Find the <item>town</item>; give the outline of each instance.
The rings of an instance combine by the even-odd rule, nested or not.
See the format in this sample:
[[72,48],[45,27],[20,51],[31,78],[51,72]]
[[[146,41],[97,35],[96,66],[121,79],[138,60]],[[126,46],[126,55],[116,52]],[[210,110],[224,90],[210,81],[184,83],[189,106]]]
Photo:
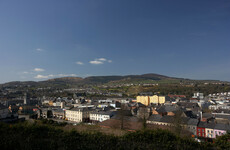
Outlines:
[[194,93],[192,97],[187,97],[184,95],[176,95],[174,94],[162,95],[150,92],[140,92],[135,98],[123,97],[96,97],[88,98],[84,92],[78,92],[72,91],[72,96],[66,97],[35,97],[25,92],[23,96],[10,99],[0,98],[0,121],[8,123],[27,120],[31,121],[39,119],[46,119],[55,121],[61,123],[71,124],[74,126],[80,124],[93,125],[95,124],[100,126],[100,127],[125,129],[131,131],[139,130],[146,126],[149,128],[175,129],[177,132],[193,138],[198,141],[203,140],[211,140],[217,137],[225,134],[230,131],[230,92],[212,93],[205,95],[200,92]]

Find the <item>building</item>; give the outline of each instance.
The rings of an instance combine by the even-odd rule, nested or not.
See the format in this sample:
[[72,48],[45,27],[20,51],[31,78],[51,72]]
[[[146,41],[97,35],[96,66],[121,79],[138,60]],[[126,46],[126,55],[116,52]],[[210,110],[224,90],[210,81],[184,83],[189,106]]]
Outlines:
[[207,138],[214,138],[214,131],[215,123],[206,123],[205,126],[205,132],[207,133],[205,133]]
[[114,111],[93,111],[95,112],[91,112],[90,115],[90,121],[95,122],[101,122],[109,119],[116,114],[115,113]]
[[62,109],[54,109],[53,111],[52,109],[53,118],[62,119],[66,118],[65,117],[65,111]]
[[152,114],[159,114],[163,116],[165,115],[174,116],[175,116],[176,112],[178,112],[180,110],[179,107],[172,105],[162,105],[164,106],[159,106],[152,110]]
[[90,109],[86,108],[73,108],[69,110],[66,110],[66,120],[72,121],[75,122],[88,122],[90,117]]
[[198,92],[193,94],[195,95],[191,98],[200,99],[204,99],[204,94],[202,93],[201,93]]
[[187,123],[187,130],[189,131],[194,135],[198,134],[197,133],[197,128],[198,120],[196,119],[190,118]]
[[205,124],[207,123],[203,122],[199,122],[198,126],[197,127],[197,135],[198,137],[202,137],[205,138],[206,137],[206,133],[205,129],[206,125]]
[[216,124],[213,131],[214,133],[213,138],[215,138],[219,136],[221,136],[225,134],[230,131],[230,126],[225,124]]
[[154,104],[163,104],[167,101],[166,100],[170,99],[168,97],[164,96],[152,95],[154,96],[151,96],[149,97],[150,101],[150,105],[151,103]]
[[144,104],[146,106],[148,106],[150,104],[150,100],[149,96],[137,96],[137,104],[138,102]]
[[162,96],[154,95],[152,96],[137,96],[137,103],[139,102],[145,105],[146,106],[150,105],[151,104],[163,104],[170,99],[169,98],[168,96]]

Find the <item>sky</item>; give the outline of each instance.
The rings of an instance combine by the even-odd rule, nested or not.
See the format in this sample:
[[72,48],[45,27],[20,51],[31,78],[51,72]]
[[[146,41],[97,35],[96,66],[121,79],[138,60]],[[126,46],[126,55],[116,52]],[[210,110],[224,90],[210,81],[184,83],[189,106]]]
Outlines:
[[230,81],[230,0],[224,0],[134,0],[23,0],[0,0],[0,83],[12,81],[37,81],[66,76],[73,76],[82,77],[102,75],[131,75],[150,73],[155,73],[174,77],[178,77],[194,79],[215,79],[225,81]]

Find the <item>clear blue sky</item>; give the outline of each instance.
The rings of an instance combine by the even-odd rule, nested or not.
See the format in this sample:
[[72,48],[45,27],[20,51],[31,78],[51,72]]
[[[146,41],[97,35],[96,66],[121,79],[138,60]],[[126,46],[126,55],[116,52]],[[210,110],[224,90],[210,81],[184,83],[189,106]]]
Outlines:
[[192,0],[188,1],[184,0],[19,0],[0,0],[0,83],[18,80],[22,81],[29,80],[39,81],[48,78],[67,76],[78,76],[82,77],[94,75],[122,75],[133,74],[156,73],[170,76],[197,79],[214,79],[230,81],[230,0]]

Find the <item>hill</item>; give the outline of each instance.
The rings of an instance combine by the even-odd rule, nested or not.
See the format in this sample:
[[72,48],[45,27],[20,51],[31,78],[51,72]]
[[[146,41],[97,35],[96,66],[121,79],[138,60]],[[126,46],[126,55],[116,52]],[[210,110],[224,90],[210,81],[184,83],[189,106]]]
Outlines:
[[0,84],[0,87],[4,88],[8,88],[15,87],[13,88],[22,87],[58,87],[56,88],[72,87],[82,85],[90,85],[115,84],[125,84],[129,83],[138,84],[143,83],[141,84],[147,83],[145,84],[158,83],[170,84],[189,83],[204,83],[206,82],[211,83],[216,82],[220,83],[224,83],[225,82],[214,80],[193,80],[181,78],[171,77],[166,76],[157,74],[149,73],[150,74],[136,75],[115,76],[92,76],[84,78],[78,77],[66,77],[50,79],[45,81],[38,81],[40,82],[31,81],[19,82],[19,81],[4,83],[6,84]]

